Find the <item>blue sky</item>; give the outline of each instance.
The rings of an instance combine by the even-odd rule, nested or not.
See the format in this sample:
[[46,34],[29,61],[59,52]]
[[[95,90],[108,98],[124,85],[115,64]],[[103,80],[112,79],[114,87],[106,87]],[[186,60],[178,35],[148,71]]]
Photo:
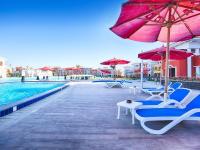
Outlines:
[[138,62],[137,55],[143,48],[144,51],[159,46],[159,43],[143,43],[126,40],[120,38],[110,31],[109,29],[116,21],[119,16],[121,5],[125,0],[0,0],[0,56],[7,58],[8,62],[14,66],[28,66],[39,67],[48,65],[53,66],[59,66],[64,67],[73,66],[77,64],[88,67],[98,67],[100,62],[115,57],[130,60],[133,62]]

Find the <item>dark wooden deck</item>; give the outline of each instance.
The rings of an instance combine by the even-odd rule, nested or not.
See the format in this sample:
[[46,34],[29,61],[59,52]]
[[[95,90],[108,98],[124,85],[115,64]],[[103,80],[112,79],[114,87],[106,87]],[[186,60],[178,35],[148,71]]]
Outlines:
[[35,150],[56,150],[102,150],[159,150],[181,150],[200,149],[200,122],[184,122],[179,125],[166,134],[164,135],[150,135],[142,129],[138,121],[137,121],[135,126],[131,125],[131,117],[129,116],[122,115],[121,121],[116,119],[117,110],[116,105],[117,102],[125,99],[134,98],[127,89],[107,89],[101,85],[93,84],[81,84],[77,85],[74,85],[58,93],[28,107],[5,117],[0,118],[0,150],[32,149]]

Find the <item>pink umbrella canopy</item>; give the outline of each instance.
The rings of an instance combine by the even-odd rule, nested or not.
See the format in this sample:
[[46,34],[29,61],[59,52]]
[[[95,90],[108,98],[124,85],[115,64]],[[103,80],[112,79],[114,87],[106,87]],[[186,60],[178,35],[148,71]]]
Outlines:
[[184,41],[192,38],[196,36],[200,36],[200,29],[198,25],[200,22],[200,0],[129,0],[127,3],[123,4],[120,16],[117,23],[110,29],[115,33],[121,37],[127,39],[127,38],[133,40],[147,42],[152,42],[156,41],[167,42],[168,30],[169,24],[171,29],[170,36],[170,41],[173,42]]
[[168,71],[169,65],[169,58],[170,42],[175,42],[188,40],[196,36],[200,36],[200,29],[198,25],[200,22],[200,0],[130,0],[123,4],[120,16],[117,22],[111,29],[114,33],[123,38],[133,40],[145,42],[154,42],[156,41],[167,42],[166,58],[165,81],[165,94],[164,98],[166,101],[168,91],[169,69]]
[[[163,46],[159,48],[158,48],[145,52],[138,54],[138,58],[145,60],[150,59],[148,60],[159,61],[164,60],[166,56],[166,52],[167,48]],[[176,48],[172,47],[170,49],[170,54],[169,59],[174,60],[178,60],[185,59],[193,55],[193,53],[184,51],[182,50],[174,49]]]
[[104,65],[115,66],[121,64],[126,64],[130,63],[130,61],[119,59],[114,58],[109,60],[108,60],[101,63],[100,64]]

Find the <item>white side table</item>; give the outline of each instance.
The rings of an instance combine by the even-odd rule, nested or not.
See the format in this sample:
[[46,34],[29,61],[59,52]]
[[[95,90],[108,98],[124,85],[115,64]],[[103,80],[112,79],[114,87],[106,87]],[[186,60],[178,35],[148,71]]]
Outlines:
[[135,86],[131,86],[130,88],[129,86],[129,93],[133,93],[133,95],[136,95],[137,94],[139,89],[137,89],[139,88]]
[[121,107],[126,108],[126,116],[128,114],[128,110],[130,109],[132,114],[132,124],[136,123],[135,122],[135,109],[142,105],[142,103],[138,102],[131,101],[133,102],[131,103],[127,103],[125,99],[124,101],[120,102],[117,103],[118,110],[117,119],[121,119],[120,118]]

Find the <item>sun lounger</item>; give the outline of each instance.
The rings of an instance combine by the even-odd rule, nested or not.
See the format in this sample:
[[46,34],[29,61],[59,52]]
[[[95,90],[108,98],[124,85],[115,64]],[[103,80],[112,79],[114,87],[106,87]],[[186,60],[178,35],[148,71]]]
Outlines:
[[[155,108],[141,109],[137,109],[135,113],[135,117],[139,120],[142,127],[148,132],[152,134],[163,134],[165,133],[175,126],[181,122],[185,120],[200,120],[200,95],[199,95],[191,101],[186,107],[182,109],[178,108]],[[152,121],[171,121],[170,123],[160,129],[153,129],[147,126],[145,123]]]
[[184,88],[179,88],[175,90],[175,91],[170,94],[168,99],[167,102],[165,102],[162,100],[136,100],[136,102],[138,102],[142,103],[142,106],[139,108],[154,108],[171,107],[177,107],[181,108],[185,107],[185,104],[189,97],[191,93],[192,93],[190,89]]
[[109,88],[122,88],[123,87],[123,83],[120,81],[115,81],[111,82],[106,82],[106,87]]
[[106,82],[106,87],[109,88],[122,88],[127,87],[126,84],[127,83],[131,83],[133,82],[122,80],[119,80],[111,82]]
[[[124,101],[117,103],[118,109],[118,117],[119,115],[120,110],[119,106],[122,106],[126,108],[126,111],[127,113],[129,108],[132,114],[132,123],[134,123],[135,112],[138,108],[140,109],[157,108],[185,108],[188,102],[189,98],[191,94],[191,90],[189,89],[184,88],[180,88],[178,89],[177,89],[172,93],[169,96],[169,98],[167,102],[165,102],[161,100],[136,100],[131,102],[133,103],[128,104],[127,102],[125,103]],[[124,105],[121,105],[122,104]]]
[[[142,88],[142,91],[145,92],[149,90],[154,90],[163,89],[164,91],[164,87],[162,86],[158,86],[160,87],[151,87],[153,88],[150,87],[146,88]],[[168,87],[169,89],[170,87],[170,86],[172,83],[173,82],[169,82]]]
[[[165,91],[164,92],[164,88],[159,88],[161,89],[142,89],[142,91],[146,93],[152,95],[148,98],[146,98],[150,100],[151,99],[157,99],[155,98],[160,99],[162,100],[163,99],[162,96],[163,95]],[[181,87],[182,85],[182,83],[178,82],[177,82],[170,84],[168,87],[168,92],[171,93],[176,90],[176,89]]]

